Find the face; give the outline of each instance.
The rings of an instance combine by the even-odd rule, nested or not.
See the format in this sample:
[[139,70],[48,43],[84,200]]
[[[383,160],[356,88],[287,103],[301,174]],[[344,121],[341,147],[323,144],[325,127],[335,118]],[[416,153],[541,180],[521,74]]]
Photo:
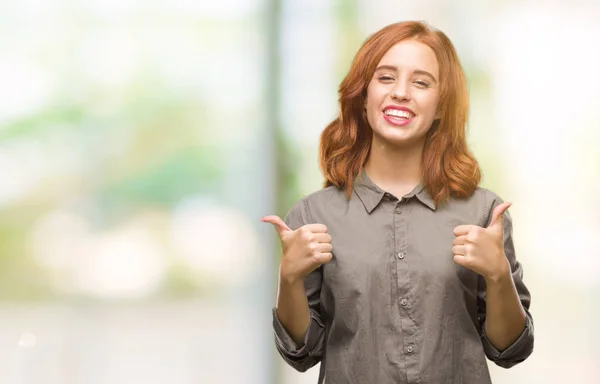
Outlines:
[[405,40],[396,44],[388,50],[379,63],[367,89],[366,108],[367,119],[373,131],[373,143],[387,143],[394,146],[420,145],[424,142],[426,134],[437,117],[439,96],[439,69],[437,59],[432,49],[426,45],[414,40]]

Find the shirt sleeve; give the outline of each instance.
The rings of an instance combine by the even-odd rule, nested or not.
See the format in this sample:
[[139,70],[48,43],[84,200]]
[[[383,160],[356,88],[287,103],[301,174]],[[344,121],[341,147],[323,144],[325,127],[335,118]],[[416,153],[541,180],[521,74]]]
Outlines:
[[[307,276],[304,283],[311,317],[309,326],[302,345],[297,345],[287,331],[277,316],[276,308],[273,308],[272,313],[275,342],[277,350],[282,357],[290,366],[302,373],[320,362],[324,348],[324,340],[325,328],[321,317],[320,306],[320,297],[322,282],[322,267],[319,267]],[[306,201],[302,200],[295,205],[291,209],[284,220],[288,227],[295,230],[304,225],[312,222]]]
[[[489,340],[485,330],[486,308],[486,287],[484,278],[479,275],[478,286],[478,311],[481,333],[481,338],[486,356],[497,365],[504,368],[509,368],[527,359],[533,351],[534,343],[534,332],[533,319],[529,311],[531,299],[529,291],[523,281],[523,272],[522,265],[517,261],[512,234],[512,219],[507,210],[503,216],[504,247],[505,253],[510,265],[513,280],[526,315],[526,324],[523,331],[516,341],[502,351],[498,350]],[[492,213],[496,206],[502,203],[501,199],[497,197],[492,205],[490,210]],[[491,220],[491,213],[487,223]]]

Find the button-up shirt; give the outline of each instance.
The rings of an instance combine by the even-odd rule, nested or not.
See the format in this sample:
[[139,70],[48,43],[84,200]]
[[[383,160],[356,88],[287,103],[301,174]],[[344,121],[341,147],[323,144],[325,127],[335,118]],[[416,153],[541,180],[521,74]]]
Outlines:
[[455,263],[452,251],[455,227],[464,223],[488,227],[494,208],[503,201],[490,190],[479,188],[468,198],[452,198],[445,204],[437,206],[422,184],[399,199],[376,186],[363,170],[354,185],[351,197],[347,199],[344,190],[331,186],[310,194],[292,207],[285,218],[286,224],[293,230],[307,224],[325,224],[332,239],[333,259],[310,274],[304,282],[312,319],[302,345],[296,345],[279,320],[273,308],[273,323],[276,348],[286,362],[299,371],[305,371],[320,362],[319,384],[411,383],[434,384],[447,383],[480,384],[491,383],[486,357],[498,365],[507,368],[525,360],[533,350],[533,322],[529,311],[530,295],[523,281],[523,270],[516,257],[512,234],[512,220],[507,211],[503,216],[504,250],[510,265],[513,280],[527,317],[525,330],[512,345],[501,352],[491,344],[485,333],[486,307],[486,286],[483,277]]

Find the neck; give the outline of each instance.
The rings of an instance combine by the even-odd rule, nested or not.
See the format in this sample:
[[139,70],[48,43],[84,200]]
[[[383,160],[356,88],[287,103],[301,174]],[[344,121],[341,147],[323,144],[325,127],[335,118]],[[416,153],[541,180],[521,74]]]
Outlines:
[[394,194],[399,197],[411,191],[421,180],[421,170],[424,141],[417,145],[413,144],[405,147],[395,147],[379,140],[374,135],[368,160],[365,165],[365,169],[371,180],[380,187],[385,190]]

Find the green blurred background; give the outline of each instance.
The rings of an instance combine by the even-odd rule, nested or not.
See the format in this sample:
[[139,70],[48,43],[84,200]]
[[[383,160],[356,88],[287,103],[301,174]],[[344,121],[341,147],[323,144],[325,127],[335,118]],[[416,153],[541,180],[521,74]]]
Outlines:
[[295,201],[322,186],[318,163],[318,141],[321,130],[337,113],[337,88],[361,42],[370,34],[389,23],[411,19],[424,20],[445,31],[455,44],[467,73],[471,97],[469,141],[484,171],[484,185],[513,203],[515,242],[533,298],[532,311],[536,324],[536,349],[530,360],[508,371],[491,366],[494,383],[599,383],[600,320],[600,153],[600,71],[600,6],[590,1],[550,2],[523,1],[247,0],[195,1],[83,0],[0,1],[0,358],[0,383],[96,384],[143,383],[317,383],[318,367],[302,375],[284,365],[274,350],[270,325],[280,249],[273,229],[258,220],[267,213],[283,216]]

